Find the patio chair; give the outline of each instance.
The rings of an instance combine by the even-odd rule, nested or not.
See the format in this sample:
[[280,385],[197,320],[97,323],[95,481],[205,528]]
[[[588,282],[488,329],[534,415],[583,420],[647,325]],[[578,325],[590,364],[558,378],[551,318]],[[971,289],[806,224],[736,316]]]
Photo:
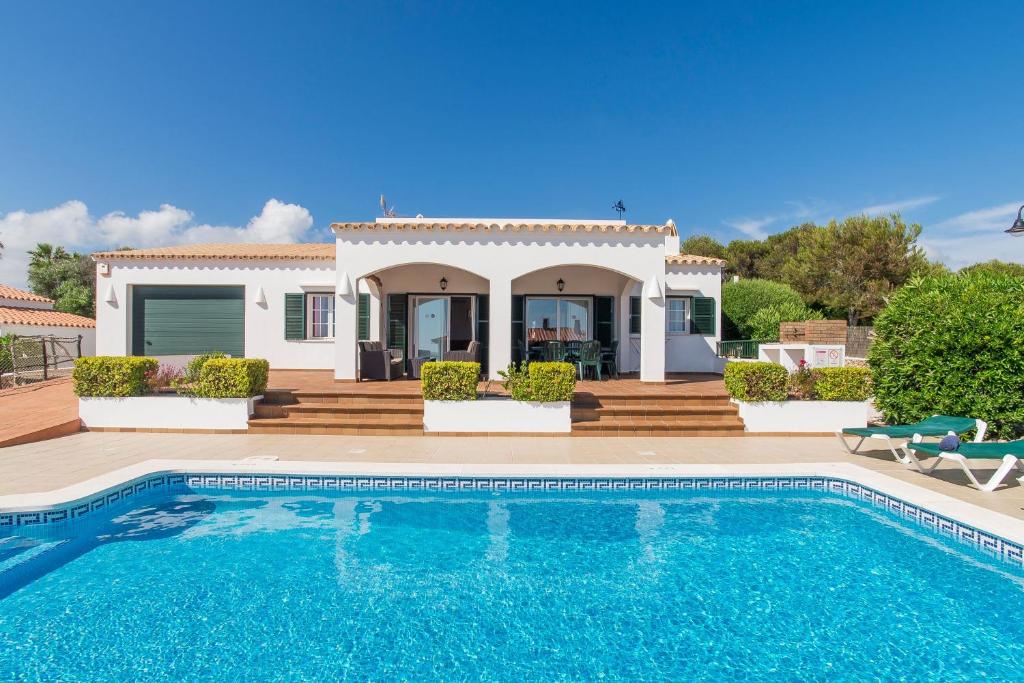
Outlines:
[[566,354],[565,344],[561,341],[554,340],[556,341],[548,341],[544,347],[544,361],[550,361],[561,362],[565,360]]
[[579,373],[579,379],[584,379],[585,368],[593,368],[597,380],[601,382],[601,366],[602,366],[600,342],[595,340],[583,343],[580,349],[579,355],[576,361]]
[[618,378],[617,360],[618,344],[619,344],[618,340],[613,340],[608,348],[601,348],[601,362],[603,367],[607,365],[609,373],[612,377]]
[[584,342],[580,340],[567,340],[565,343],[565,361],[575,364],[580,356],[582,345],[583,347]]
[[470,341],[466,350],[457,350],[447,351],[442,354],[442,360],[447,361],[479,362],[480,342],[475,341]]
[[385,348],[380,341],[358,341],[359,380],[371,379],[388,381],[402,376],[404,363],[401,357],[397,357],[393,351]]
[[[987,423],[979,419],[938,415],[934,415],[914,424],[858,428],[846,428],[836,434],[847,451],[852,454],[857,454],[865,439],[870,438],[884,441],[898,462],[907,465],[912,464],[907,455],[902,455],[896,450],[915,438],[919,443],[923,437],[941,437],[951,434],[958,435],[973,429],[977,430],[974,442],[979,443],[983,440],[987,427]],[[852,450],[845,438],[847,435],[861,437]],[[894,443],[893,439],[901,439],[902,443]]]
[[[908,442],[904,449],[909,460],[921,473],[930,474],[941,461],[949,461],[957,463],[963,470],[972,486],[984,492],[992,492],[1000,485],[1005,477],[1016,467],[1024,472],[1024,440],[1006,442],[990,442],[986,443],[964,442],[954,451],[942,451],[937,443]],[[981,484],[967,463],[971,460],[1001,460],[1002,463],[986,483]],[[917,452],[936,456],[929,466],[924,466],[916,456]]]

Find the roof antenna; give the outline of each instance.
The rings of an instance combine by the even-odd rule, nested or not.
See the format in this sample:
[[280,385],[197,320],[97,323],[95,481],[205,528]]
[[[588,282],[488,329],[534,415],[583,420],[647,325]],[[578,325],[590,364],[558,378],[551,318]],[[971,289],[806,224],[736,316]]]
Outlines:
[[383,217],[387,218],[396,217],[395,206],[388,206],[385,196],[381,193],[379,201],[379,205],[383,213]]
[[618,217],[621,221],[623,215],[626,211],[626,207],[621,199],[614,204],[612,208],[618,213]]

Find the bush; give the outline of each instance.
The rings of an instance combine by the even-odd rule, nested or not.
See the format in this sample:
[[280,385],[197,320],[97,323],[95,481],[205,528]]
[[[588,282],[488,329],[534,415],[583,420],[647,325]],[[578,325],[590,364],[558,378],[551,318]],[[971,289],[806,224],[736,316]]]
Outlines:
[[421,368],[421,383],[424,400],[439,401],[463,401],[476,399],[476,391],[480,370],[480,362],[454,361],[426,362]]
[[724,372],[724,380],[727,391],[734,398],[745,401],[782,401],[787,399],[789,374],[783,366],[768,362],[731,362],[726,364]]
[[860,367],[829,367],[812,370],[813,384],[813,399],[827,401],[864,401],[871,397],[871,378],[869,369]]
[[5,335],[0,335],[0,372],[10,371],[13,367],[11,355],[11,342],[14,335],[9,334]]
[[563,362],[534,362],[517,365],[512,362],[507,370],[498,372],[505,381],[505,386],[514,400],[523,401],[550,402],[571,401],[575,392],[576,369],[572,364]]
[[894,294],[874,323],[875,341],[867,356],[872,373],[875,403],[889,421],[906,424],[937,413],[980,418],[989,423],[989,433],[996,438],[1012,438],[1024,421],[1024,278],[984,271],[915,279]]
[[749,338],[767,342],[778,342],[780,337],[780,324],[786,322],[798,322],[823,319],[822,314],[809,308],[804,303],[787,302],[771,304],[760,309],[751,317],[747,323]]
[[190,385],[194,385],[199,381],[203,367],[210,360],[227,358],[226,354],[218,352],[212,352],[203,354],[196,356],[189,361],[185,368],[184,374],[180,379],[181,382]]
[[160,364],[156,370],[147,373],[146,378],[151,393],[158,393],[168,389],[177,388],[183,379],[183,373],[181,369],[175,366]]
[[806,308],[805,304],[800,294],[790,287],[784,284],[767,280],[755,279],[743,279],[736,282],[725,282],[722,288],[722,309],[724,338],[739,339],[755,339],[750,321],[758,311],[769,306],[788,306]]
[[246,398],[263,394],[266,389],[269,371],[269,363],[266,359],[246,358],[209,358],[202,365],[198,381],[192,386],[192,392],[196,397],[211,398]]
[[113,357],[97,356],[95,357],[83,357],[76,359],[72,376],[75,395],[83,397],[128,397],[145,395],[150,391],[148,376],[157,372],[158,362],[155,358],[139,357]]

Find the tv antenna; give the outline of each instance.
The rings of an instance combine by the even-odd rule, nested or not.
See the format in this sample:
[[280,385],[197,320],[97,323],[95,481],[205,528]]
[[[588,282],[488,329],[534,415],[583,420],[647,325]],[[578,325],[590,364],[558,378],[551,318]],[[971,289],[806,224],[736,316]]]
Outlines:
[[622,219],[622,215],[626,212],[626,207],[621,199],[614,204],[612,208],[617,212],[620,220]]
[[396,216],[396,210],[394,206],[389,206],[384,195],[382,194],[380,195],[379,204],[380,208],[383,212],[383,216],[387,218]]

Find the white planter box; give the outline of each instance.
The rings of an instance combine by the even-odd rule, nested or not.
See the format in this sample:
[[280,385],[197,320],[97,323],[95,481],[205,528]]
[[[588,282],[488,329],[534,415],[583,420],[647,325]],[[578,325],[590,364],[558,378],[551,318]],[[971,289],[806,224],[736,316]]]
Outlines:
[[519,432],[540,433],[568,433],[571,429],[570,402],[526,402],[503,399],[483,399],[471,401],[424,401],[424,432],[490,432],[513,433]]
[[248,428],[248,420],[254,411],[254,403],[263,397],[243,398],[199,398],[171,395],[155,395],[139,397],[79,397],[79,416],[85,427],[106,428],[190,429],[201,430],[244,430]]
[[746,432],[835,432],[847,427],[865,427],[867,423],[869,402],[828,401],[803,401],[795,400],[779,402],[748,402],[733,400],[738,406],[740,418],[744,421]]

